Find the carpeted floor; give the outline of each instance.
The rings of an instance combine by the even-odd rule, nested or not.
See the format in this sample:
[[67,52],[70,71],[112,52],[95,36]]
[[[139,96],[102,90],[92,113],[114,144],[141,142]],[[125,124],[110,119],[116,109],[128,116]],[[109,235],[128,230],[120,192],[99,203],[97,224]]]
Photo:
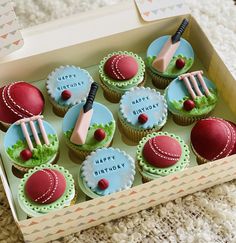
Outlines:
[[[192,195],[131,215],[66,237],[53,242],[65,242],[69,243],[76,242],[171,242],[192,242],[196,243],[207,242],[216,242],[220,243],[236,242],[236,180]],[[197,0],[187,1],[191,9],[191,12],[198,20],[228,67],[236,78],[236,7],[232,0]],[[26,27],[48,21],[52,19],[58,18],[81,12],[121,1],[117,0],[32,0],[15,0],[15,5],[16,11],[22,26]],[[0,242],[22,242],[22,238],[12,219],[9,208],[3,190],[2,185],[0,185]]]

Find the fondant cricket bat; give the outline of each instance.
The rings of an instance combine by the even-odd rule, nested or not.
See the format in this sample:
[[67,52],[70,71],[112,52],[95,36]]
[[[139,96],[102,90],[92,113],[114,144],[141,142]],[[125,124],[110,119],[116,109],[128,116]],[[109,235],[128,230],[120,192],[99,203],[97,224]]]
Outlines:
[[79,116],[77,120],[72,134],[70,140],[73,143],[77,145],[81,145],[85,143],[88,131],[92,117],[93,113],[93,104],[96,94],[98,88],[98,84],[95,82],[93,82],[90,89],[86,102],[80,112]]
[[179,46],[180,42],[180,39],[188,24],[189,23],[187,19],[184,19],[178,29],[175,34],[170,37],[164,45],[160,52],[155,59],[152,64],[153,68],[160,72],[164,72],[167,68],[171,60]]

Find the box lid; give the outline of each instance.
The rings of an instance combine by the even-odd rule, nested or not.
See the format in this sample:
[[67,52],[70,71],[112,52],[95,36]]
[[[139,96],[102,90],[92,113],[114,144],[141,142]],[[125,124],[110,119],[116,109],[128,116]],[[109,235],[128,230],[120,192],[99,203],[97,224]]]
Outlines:
[[23,40],[20,32],[19,27],[13,7],[12,2],[9,0],[0,0],[0,57],[6,56],[7,55],[13,52],[23,46]]
[[184,0],[173,0],[169,1],[165,0],[135,0],[138,9],[141,16],[144,21],[152,21],[164,18],[181,15],[187,14],[191,13],[187,5]]

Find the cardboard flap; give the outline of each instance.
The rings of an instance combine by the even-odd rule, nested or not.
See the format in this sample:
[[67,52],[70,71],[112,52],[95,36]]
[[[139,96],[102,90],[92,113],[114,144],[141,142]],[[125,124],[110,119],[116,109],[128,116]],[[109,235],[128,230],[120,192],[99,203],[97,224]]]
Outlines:
[[14,12],[12,4],[10,0],[0,0],[0,57],[2,57],[7,55],[18,49],[22,46],[23,46],[23,41],[16,18],[15,12]]
[[169,1],[165,0],[135,0],[138,9],[141,16],[144,21],[152,21],[164,18],[181,15],[188,14],[190,11],[188,7],[184,1],[182,0],[173,0]]

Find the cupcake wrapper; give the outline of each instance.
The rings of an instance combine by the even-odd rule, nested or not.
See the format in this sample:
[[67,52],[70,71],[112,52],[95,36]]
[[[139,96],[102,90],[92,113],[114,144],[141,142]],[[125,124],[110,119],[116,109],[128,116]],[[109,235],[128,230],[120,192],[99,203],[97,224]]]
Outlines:
[[153,85],[157,88],[160,89],[165,89],[170,83],[173,79],[171,78],[167,78],[159,76],[161,75],[155,74],[149,69],[147,69],[148,71],[148,73],[152,80]]
[[6,132],[11,125],[11,124],[0,121],[0,130],[3,130],[1,131]]
[[[119,93],[110,89],[103,83],[101,77],[100,80],[101,87],[103,90],[104,97],[109,101],[113,103],[119,103],[120,100],[123,94],[124,93]],[[144,85],[146,81],[146,79],[145,76],[142,82],[138,84],[138,88],[139,87],[145,86]]]
[[67,111],[68,111],[70,107],[65,106],[61,106],[57,103],[49,96],[48,97],[50,102],[53,107],[53,110],[54,114],[60,117],[64,117]]
[[177,124],[183,126],[185,126],[190,125],[196,121],[203,119],[209,116],[211,114],[209,113],[201,116],[195,117],[185,117],[180,115],[172,114],[173,116],[173,121]]
[[159,131],[163,128],[162,127],[150,129],[142,130],[136,130],[132,127],[128,126],[122,119],[118,118],[118,121],[122,130],[126,137],[130,139],[131,141],[136,142],[138,143],[142,138],[151,133]]
[[209,161],[206,159],[205,159],[198,154],[195,150],[192,145],[192,142],[191,144],[191,148],[196,157],[196,162],[197,160],[198,165],[204,164],[209,162],[211,161]]

